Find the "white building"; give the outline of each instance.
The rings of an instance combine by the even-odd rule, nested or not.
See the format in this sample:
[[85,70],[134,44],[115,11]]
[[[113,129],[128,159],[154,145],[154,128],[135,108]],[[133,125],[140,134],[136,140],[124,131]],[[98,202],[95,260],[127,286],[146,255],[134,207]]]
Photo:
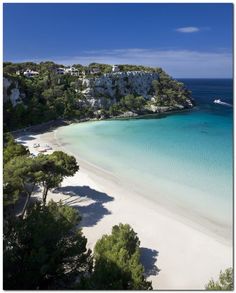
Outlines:
[[69,74],[74,76],[78,76],[79,74],[79,70],[74,67],[69,67],[63,68],[65,67],[61,67],[56,69],[56,73],[60,75]]
[[23,73],[24,76],[29,78],[38,76],[39,74],[39,72],[28,69],[24,72]]
[[118,65],[113,65],[112,70],[112,72],[119,72],[120,70]]
[[79,75],[79,70],[74,67],[70,67],[66,69],[66,73],[67,72],[72,75],[77,76]]

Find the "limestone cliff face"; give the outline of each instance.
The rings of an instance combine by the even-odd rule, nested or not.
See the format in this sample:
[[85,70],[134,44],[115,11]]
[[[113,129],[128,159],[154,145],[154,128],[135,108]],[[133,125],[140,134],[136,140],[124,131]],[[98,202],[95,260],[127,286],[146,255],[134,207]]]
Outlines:
[[24,94],[20,92],[20,90],[18,86],[18,82],[16,81],[10,80],[6,78],[3,78],[3,101],[6,102],[10,100],[13,106],[15,106],[20,103],[22,103],[22,99],[26,96]]
[[152,96],[151,91],[153,79],[154,80],[158,78],[158,74],[149,72],[139,71],[133,71],[129,72],[121,72],[105,74],[100,77],[94,78],[87,78],[81,79],[83,89],[82,92],[85,97],[95,106],[97,103],[97,106],[102,103],[108,98],[110,99],[110,103],[114,103],[118,97],[122,97],[127,95],[132,94],[136,96],[143,96],[146,100],[150,100]]
[[119,98],[131,94],[135,96],[143,96],[148,103],[144,110],[154,113],[159,112],[163,112],[171,110],[180,110],[186,108],[192,108],[194,105],[193,100],[189,98],[174,106],[161,107],[155,105],[155,96],[152,84],[153,81],[158,79],[159,74],[155,72],[139,71],[132,71],[128,72],[121,72],[105,74],[99,77],[93,78],[86,78],[80,79],[82,90],[81,92],[85,98],[79,101],[79,103],[89,105],[95,109],[95,110],[103,108],[109,108],[109,106],[118,102]]

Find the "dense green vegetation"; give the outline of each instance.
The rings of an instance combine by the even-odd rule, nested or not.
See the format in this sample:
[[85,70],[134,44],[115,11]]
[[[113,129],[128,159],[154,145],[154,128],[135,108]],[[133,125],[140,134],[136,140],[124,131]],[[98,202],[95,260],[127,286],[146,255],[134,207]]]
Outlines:
[[[86,248],[87,240],[83,235],[82,230],[78,228],[81,217],[76,209],[62,203],[46,202],[46,196],[47,190],[58,186],[64,177],[73,175],[79,168],[74,157],[59,151],[46,155],[41,154],[36,157],[31,157],[27,149],[23,146],[17,144],[11,136],[7,135],[4,139],[4,199],[3,252],[4,270],[3,275],[4,289],[12,290],[83,289],[151,289],[151,283],[146,281],[143,275],[144,269],[140,262],[140,256],[139,241],[137,235],[129,225],[114,226],[111,235],[106,235],[99,240],[96,245],[94,256],[90,250]],[[42,198],[35,201],[30,200],[35,187],[42,186]],[[20,207],[20,213],[15,212]]]
[[76,89],[78,77],[69,75],[57,75],[55,71],[56,67],[51,61],[46,63],[41,63],[37,66],[20,64],[18,68],[27,68],[34,69],[40,72],[40,76],[33,78],[26,78],[22,75],[18,76],[10,70],[13,66],[12,64],[4,67],[4,76],[13,79],[16,85],[16,82],[21,92],[25,93],[23,100],[24,103],[17,104],[14,108],[10,101],[4,103],[4,125],[5,129],[15,129],[24,127],[29,125],[38,124],[42,122],[53,120],[59,118],[69,118],[73,116],[87,116],[86,111],[80,112],[80,108],[76,109],[76,101],[79,97],[76,92]]
[[98,76],[102,74],[109,73],[112,71],[112,66],[107,64],[95,63],[91,63],[91,65],[90,63],[88,67],[84,66],[83,68],[87,74],[89,76],[93,76],[89,74],[90,70],[95,68],[99,70],[100,72],[97,74]]
[[86,249],[87,240],[82,234],[81,230],[75,228],[80,219],[77,213],[73,208],[60,204],[50,202],[47,206],[37,203],[30,208],[25,218],[17,218],[9,222],[4,234],[4,289],[16,289],[33,290],[38,289],[42,290],[49,289],[67,289],[79,279],[83,279],[92,270],[92,262],[91,251]]
[[4,156],[4,163],[3,176],[4,182],[3,191],[4,205],[14,204],[19,199],[20,195],[26,195],[27,199],[25,203],[25,207],[22,211],[22,215],[24,215],[26,209],[35,186],[38,185],[43,187],[42,197],[42,201],[45,206],[48,190],[59,186],[63,179],[68,176],[73,176],[78,171],[79,167],[74,157],[66,154],[60,151],[56,151],[49,155],[44,155],[40,154],[36,157],[31,157],[25,147],[19,145],[10,137],[5,144],[3,156]]
[[234,289],[234,284],[233,269],[231,268],[227,268],[223,273],[221,270],[219,277],[220,278],[216,281],[215,282],[212,278],[205,287],[206,290],[225,291],[233,291]]
[[[148,107],[150,103],[143,98],[133,93],[125,97],[120,96],[117,91],[116,103],[104,105],[100,110],[99,116],[96,110],[88,103],[86,103],[86,98],[83,93],[84,87],[82,84],[80,77],[98,77],[105,73],[111,72],[113,66],[105,64],[92,63],[86,67],[79,64],[72,65],[79,70],[78,76],[67,74],[61,75],[57,74],[57,69],[65,66],[49,62],[42,62],[38,64],[30,62],[20,63],[4,63],[3,69],[4,77],[12,82],[3,96],[7,97],[13,88],[18,88],[21,94],[21,102],[13,106],[10,100],[6,99],[4,103],[4,131],[8,131],[57,119],[69,119],[102,118],[111,117],[119,115],[127,111],[133,111],[139,114],[145,113],[149,111]],[[156,72],[159,76],[158,80],[154,80],[152,88],[150,90],[150,94],[154,96],[154,100],[151,103],[157,106],[176,106],[176,104],[184,104],[185,100],[190,97],[190,92],[180,83],[173,79],[160,68],[155,68],[132,65],[119,65],[120,71],[137,71]],[[27,78],[22,73],[27,69],[34,70],[40,73],[37,77]],[[91,74],[91,69],[98,69],[99,73]]]
[[21,144],[17,144],[14,139],[11,135],[5,135],[4,137],[4,141],[3,158],[4,164],[5,164],[13,158],[20,156],[29,155],[29,151],[22,145]]
[[102,114],[106,117],[121,115],[123,113],[127,111],[140,112],[141,112],[146,103],[145,99],[141,96],[135,96],[131,94],[121,98],[120,101],[115,104],[111,106],[110,106],[108,110],[103,110]]
[[189,91],[184,87],[184,84],[173,79],[170,79],[169,74],[168,76],[165,72],[161,72],[159,73],[159,77],[158,79],[153,81],[152,83],[155,94],[155,104],[158,106],[175,106],[177,103],[182,104],[190,95]]
[[123,64],[125,65],[119,65],[119,67],[120,71],[124,72],[129,71],[141,71],[156,72],[158,73],[162,71],[160,68],[156,68],[154,69],[153,67],[149,67],[145,66],[137,65]]
[[139,249],[140,242],[137,235],[129,225],[121,224],[113,227],[111,235],[104,235],[101,239],[97,241],[94,252],[95,261],[95,270],[91,282],[94,289],[112,290],[117,289],[124,290],[146,290],[151,289],[151,282],[146,281],[143,275],[144,271],[143,267],[140,263],[140,247]]

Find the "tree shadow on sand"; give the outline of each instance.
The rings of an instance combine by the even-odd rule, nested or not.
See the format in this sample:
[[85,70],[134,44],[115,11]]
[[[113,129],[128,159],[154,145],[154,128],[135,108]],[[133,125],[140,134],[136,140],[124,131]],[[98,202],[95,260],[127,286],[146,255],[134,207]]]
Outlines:
[[18,143],[26,145],[28,141],[36,140],[35,139],[35,137],[30,134],[23,134],[23,135],[16,139]]
[[144,275],[147,277],[157,275],[160,271],[160,269],[155,265],[159,252],[156,250],[151,249],[142,247],[140,249],[141,257],[140,255],[140,260],[144,267]]
[[[53,191],[55,193],[61,193],[70,197],[63,201],[67,204],[73,204],[73,207],[77,208],[82,216],[82,220],[80,224],[81,227],[91,227],[95,225],[105,216],[112,213],[106,208],[103,204],[114,200],[114,198],[104,193],[91,188],[88,186],[67,186],[58,188]],[[85,199],[94,201],[88,205],[82,205],[78,203],[84,202],[84,198]],[[75,196],[80,198],[73,199]]]

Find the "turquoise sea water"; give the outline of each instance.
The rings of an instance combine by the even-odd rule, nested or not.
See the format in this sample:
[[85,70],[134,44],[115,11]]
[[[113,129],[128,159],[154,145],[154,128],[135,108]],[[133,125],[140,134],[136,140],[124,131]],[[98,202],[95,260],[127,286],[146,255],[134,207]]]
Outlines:
[[198,105],[196,110],[184,113],[167,115],[160,118],[156,117],[139,119],[104,121],[75,124],[58,129],[57,137],[61,143],[67,143],[66,147],[76,155],[80,155],[84,159],[114,174],[123,182],[146,197],[170,208],[179,207],[187,217],[189,213],[207,225],[210,223],[213,230],[227,236],[232,226],[232,213],[233,179],[232,175],[233,157],[232,151],[233,137],[233,108],[213,104],[214,97],[219,97],[223,100],[232,104],[232,80],[211,80],[189,79],[183,80],[192,93]]

